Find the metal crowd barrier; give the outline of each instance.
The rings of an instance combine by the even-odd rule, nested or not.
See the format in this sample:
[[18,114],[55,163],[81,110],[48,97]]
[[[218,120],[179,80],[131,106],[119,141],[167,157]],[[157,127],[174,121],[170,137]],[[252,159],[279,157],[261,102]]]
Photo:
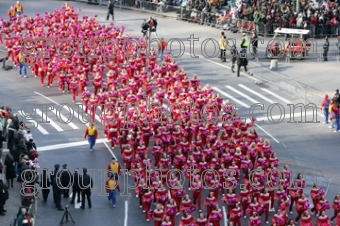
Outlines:
[[275,86],[275,90],[282,90],[292,94],[291,100],[292,99],[300,99],[305,105],[307,101],[307,93],[305,88],[303,88],[301,84],[294,80],[278,72],[273,71],[269,69],[265,68],[265,66],[257,62],[253,62],[249,61],[249,65],[250,71],[253,75],[255,77],[259,79],[254,83],[260,84],[261,83],[268,83]]
[[[248,32],[254,29],[257,31],[258,35],[268,37],[273,36],[275,29],[279,27],[288,28],[299,28],[294,24],[290,24],[286,21],[282,20],[282,23],[277,23],[269,22],[265,24],[263,23],[256,23],[249,21],[238,19],[225,18],[222,20],[220,19],[221,13],[217,11],[214,13],[210,13],[192,9],[188,6],[168,5],[162,1],[159,3],[154,3],[151,1],[129,0],[116,0],[116,8],[133,8],[142,12],[151,12],[163,16],[175,18],[181,20],[202,25],[206,25],[226,30],[230,30],[238,32]],[[316,26],[307,21],[307,26],[299,27],[302,29],[310,29],[310,38],[335,37],[340,33],[340,25],[334,26],[319,24]],[[92,3],[96,3],[99,5],[106,5],[108,4],[106,0],[91,0]],[[87,0],[75,0],[79,2],[90,2]]]

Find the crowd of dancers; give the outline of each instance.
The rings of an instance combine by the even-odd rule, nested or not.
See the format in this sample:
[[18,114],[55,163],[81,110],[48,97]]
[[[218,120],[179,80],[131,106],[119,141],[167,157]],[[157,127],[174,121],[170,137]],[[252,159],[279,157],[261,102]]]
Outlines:
[[[81,16],[68,3],[59,10],[43,15],[38,14],[34,17],[17,17],[1,21],[1,34],[6,36],[0,42],[8,49],[7,53],[17,67],[19,63],[18,54],[23,53],[26,64],[31,65],[32,73],[39,78],[42,86],[56,84],[62,92],[72,92],[72,101],[83,100],[86,114],[94,121],[96,112],[101,111],[102,122],[105,127],[104,134],[111,143],[112,148],[119,147],[125,167],[134,173],[130,174],[138,185],[135,191],[141,208],[147,221],[153,219],[155,226],[204,226],[208,225],[219,226],[225,216],[229,224],[241,226],[241,218],[247,218],[248,226],[259,226],[265,223],[280,226],[298,224],[304,226],[329,226],[333,220],[340,226],[340,195],[336,196],[332,205],[327,201],[323,190],[316,183],[311,190],[312,203],[309,202],[304,193],[306,184],[302,174],[294,175],[287,165],[279,172],[280,162],[268,141],[258,136],[253,126],[257,119],[253,118],[248,122],[242,121],[232,105],[213,92],[209,85],[202,86],[196,74],[189,78],[185,71],[166,53],[163,62],[159,63],[157,50],[147,48],[147,39],[128,42],[131,37],[124,33],[124,27],[118,28],[113,25],[101,25],[95,17]],[[93,48],[93,40],[115,40],[99,47]],[[334,213],[330,219],[324,211],[334,208]],[[226,217],[219,205],[220,201],[226,206]],[[43,41],[37,41],[37,38],[53,40],[48,45]],[[179,223],[175,225],[175,216],[181,214]],[[295,219],[288,217],[294,212],[298,213]],[[277,212],[269,219],[270,211]],[[70,50],[70,46],[73,41],[75,49]],[[169,107],[168,111],[164,109],[165,102]],[[197,218],[193,217],[196,210],[199,214]],[[162,173],[157,175],[156,167]],[[316,214],[316,219],[310,216]],[[190,183],[183,183],[185,179]],[[207,193],[207,197],[201,197]]]

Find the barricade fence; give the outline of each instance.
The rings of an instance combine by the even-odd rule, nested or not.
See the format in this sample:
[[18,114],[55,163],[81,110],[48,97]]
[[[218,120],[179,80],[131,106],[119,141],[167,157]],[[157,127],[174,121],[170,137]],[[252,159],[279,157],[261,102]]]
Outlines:
[[250,70],[254,77],[258,79],[256,82],[257,84],[264,83],[268,83],[272,85],[273,85],[275,90],[281,90],[287,92],[291,94],[291,100],[300,99],[305,105],[307,101],[307,93],[305,88],[300,84],[296,81],[278,72],[273,71],[264,67],[262,64],[249,61],[249,66]]

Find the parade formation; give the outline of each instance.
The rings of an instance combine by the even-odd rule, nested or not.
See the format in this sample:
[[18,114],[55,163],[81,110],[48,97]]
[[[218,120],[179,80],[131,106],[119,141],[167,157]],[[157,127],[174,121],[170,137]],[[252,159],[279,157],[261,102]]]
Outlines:
[[[169,53],[164,53],[163,61],[158,63],[159,55],[158,51],[148,47],[148,38],[134,38],[137,42],[125,32],[125,28],[99,24],[95,16],[79,16],[79,12],[66,3],[61,9],[32,17],[24,15],[23,6],[18,2],[16,6],[10,9],[8,15],[10,19],[1,19],[1,44],[7,48],[7,55],[20,70],[20,76],[27,77],[27,71],[30,67],[34,76],[40,78],[40,85],[50,88],[58,87],[61,92],[70,92],[73,102],[82,100],[85,113],[90,115],[94,123],[96,112],[100,111],[105,134],[99,134],[93,123],[86,129],[85,138],[89,138],[91,151],[95,149],[95,139],[101,135],[107,137],[113,151],[118,152],[124,163],[124,168],[114,158],[107,168],[111,172],[105,184],[113,207],[118,206],[116,198],[121,189],[117,178],[123,168],[131,170],[131,176],[136,184],[135,194],[147,221],[153,220],[155,226],[221,226],[224,215],[219,201],[226,205],[228,224],[241,226],[246,218],[249,226],[273,225],[330,226],[334,220],[340,226],[340,198],[338,194],[332,203],[326,200],[324,191],[315,183],[311,191],[312,203],[305,196],[306,181],[301,173],[294,174],[286,164],[281,172],[277,169],[282,164],[268,141],[258,136],[253,126],[257,122],[254,117],[248,122],[243,121],[229,100],[225,101],[206,84],[202,84],[196,75],[189,75],[171,58]],[[93,40],[109,40],[99,48],[93,48]],[[329,218],[324,211],[334,208],[334,214]],[[289,216],[294,212],[298,215],[294,220]],[[174,107],[164,110],[164,103]],[[208,190],[208,196],[203,198],[204,190]],[[48,45],[39,39],[52,41]],[[74,46],[77,51],[70,51],[70,45]],[[177,215],[181,215],[178,224],[175,219]],[[269,212],[276,212],[270,220]],[[156,169],[160,171],[162,175],[156,175]],[[81,46],[76,40],[82,40]]]

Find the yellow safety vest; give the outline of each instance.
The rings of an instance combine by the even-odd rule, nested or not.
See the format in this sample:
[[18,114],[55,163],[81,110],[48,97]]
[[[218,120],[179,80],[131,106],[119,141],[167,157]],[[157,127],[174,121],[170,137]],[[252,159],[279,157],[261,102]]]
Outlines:
[[25,63],[25,58],[24,54],[20,53],[19,52],[18,57],[20,63]]
[[15,10],[16,9],[10,9],[9,12],[10,16],[13,17],[14,17],[16,13]]
[[15,6],[17,7],[16,8],[17,12],[22,12],[22,5],[20,4]]
[[112,163],[110,164],[110,168],[113,174],[119,173],[118,172],[119,164],[117,162],[114,164]]
[[95,127],[88,127],[88,135],[93,136],[95,135],[96,129]]
[[249,43],[248,45],[248,38],[246,36],[242,38],[242,43],[244,40],[244,42],[243,46],[248,47]]
[[108,189],[111,190],[115,190],[117,186],[117,184],[116,180],[112,179],[111,178],[108,182]]

